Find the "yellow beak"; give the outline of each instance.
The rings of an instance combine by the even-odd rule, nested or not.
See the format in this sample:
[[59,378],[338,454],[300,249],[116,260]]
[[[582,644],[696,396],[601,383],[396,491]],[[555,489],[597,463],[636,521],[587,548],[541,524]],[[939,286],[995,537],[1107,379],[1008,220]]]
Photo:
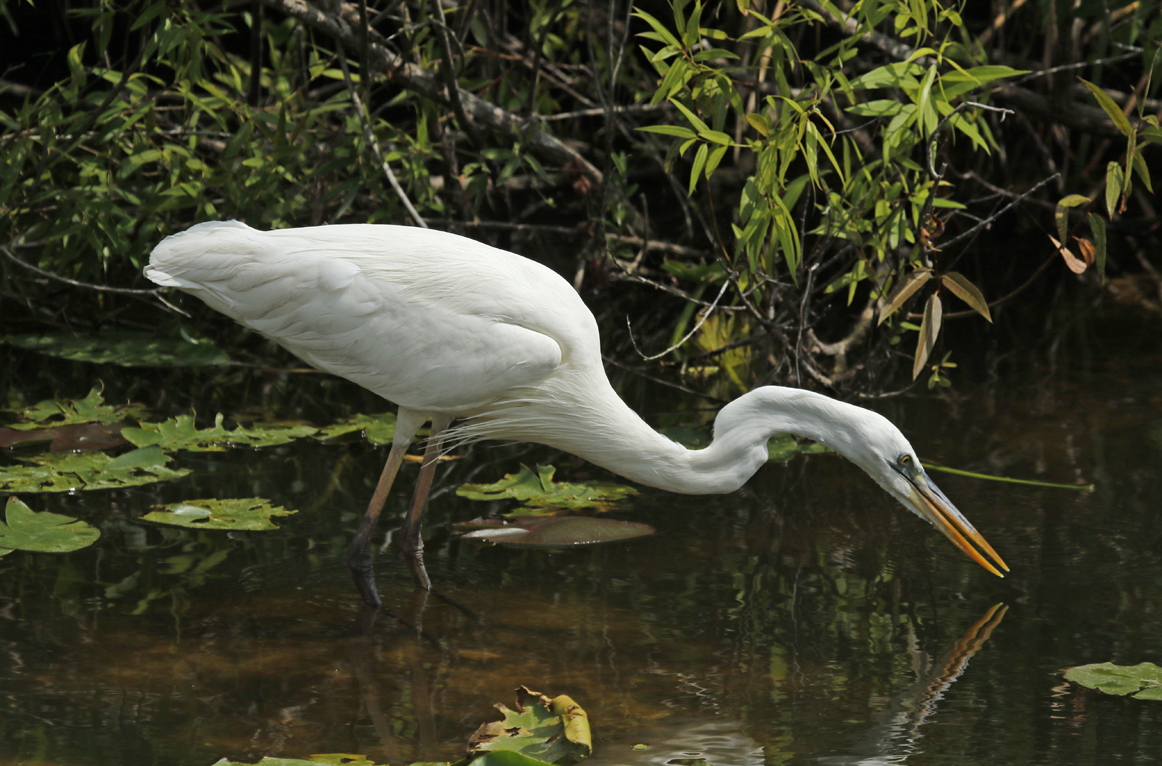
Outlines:
[[[999,577],[1004,577],[1000,569],[1008,572],[1009,568],[983,537],[931,480],[923,469],[919,469],[914,476],[907,477],[914,488],[911,499],[916,509],[960,549],[982,567]],[[991,563],[981,552],[992,558]]]

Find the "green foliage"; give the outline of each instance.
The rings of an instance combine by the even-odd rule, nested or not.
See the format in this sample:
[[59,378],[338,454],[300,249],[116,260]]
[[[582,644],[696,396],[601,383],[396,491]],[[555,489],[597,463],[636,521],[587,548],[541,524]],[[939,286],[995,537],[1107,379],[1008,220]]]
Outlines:
[[185,469],[172,469],[167,466],[171,459],[157,445],[131,451],[114,458],[100,452],[55,455],[44,454],[18,459],[26,465],[0,466],[0,492],[69,492],[89,490],[114,489],[136,486],[179,478],[190,473]]
[[1106,694],[1122,696],[1131,695],[1136,699],[1151,700],[1162,700],[1162,668],[1152,663],[1144,662],[1134,666],[1120,666],[1107,662],[1069,668],[1063,673],[1066,679],[1091,689],[1096,689]]
[[[0,492],[57,492],[120,488],[169,480],[188,475],[188,470],[167,467],[175,451],[214,452],[240,446],[255,448],[279,445],[310,436],[325,438],[363,428],[372,443],[390,443],[396,417],[391,414],[353,416],[323,429],[299,423],[260,423],[226,429],[222,413],[217,414],[212,427],[198,430],[193,413],[158,422],[145,421],[145,407],[131,403],[119,406],[105,405],[99,388],[95,388],[82,400],[46,400],[14,413],[25,422],[11,423],[0,430],[0,445],[5,446],[51,441],[50,453],[13,455],[20,465],[0,465]],[[131,442],[137,448],[113,458],[99,451],[121,446]],[[125,421],[137,421],[136,427]]]
[[144,406],[132,403],[118,406],[106,405],[103,401],[100,386],[92,389],[83,400],[45,400],[25,409],[11,412],[26,422],[11,423],[8,427],[17,430],[24,430],[89,423],[114,423],[127,418],[139,418],[145,414]]
[[[135,3],[129,38],[141,46],[137,57],[110,68],[102,64],[120,52],[109,48],[114,29],[126,18],[115,4],[79,10],[94,31],[94,39],[74,46],[67,57],[71,76],[0,116],[7,133],[0,142],[5,161],[0,167],[0,211],[7,220],[8,239],[40,242],[38,264],[56,273],[100,283],[104,273],[129,267],[139,273],[152,246],[164,236],[203,219],[238,218],[273,228],[309,223],[313,215],[336,221],[358,206],[365,221],[397,221],[397,200],[379,168],[361,160],[366,148],[346,88],[324,87],[342,78],[330,53],[305,44],[293,18],[263,25],[262,32],[269,54],[261,71],[221,46],[221,38],[241,32],[254,19],[211,7],[159,1]],[[416,177],[427,179],[420,157],[430,151],[380,118],[373,126],[381,143],[404,147],[387,155],[398,175],[420,200],[435,203],[426,184],[412,186]],[[261,93],[261,102],[251,103],[252,93]],[[77,259],[78,251],[97,257]]]
[[[1025,72],[987,59],[1015,54],[998,35],[985,44],[947,0],[793,3],[774,6],[680,0],[644,6],[537,2],[515,6],[483,1],[445,8],[440,22],[422,0],[371,6],[366,61],[357,15],[334,19],[325,5],[300,18],[270,2],[258,16],[244,6],[136,0],[127,4],[83,3],[74,10],[91,33],[59,56],[62,75],[20,99],[0,89],[0,243],[29,263],[84,282],[129,284],[159,238],[203,219],[239,218],[261,228],[355,221],[404,222],[403,195],[442,228],[460,220],[474,237],[493,228],[552,233],[596,260],[592,273],[647,283],[662,268],[689,303],[653,326],[689,378],[723,398],[794,371],[840,388],[895,347],[908,350],[913,377],[946,386],[941,315],[967,315],[949,296],[989,320],[1001,286],[996,254],[963,252],[950,245],[999,216],[992,201],[1047,182],[1056,168],[1067,167],[1066,190],[1104,188],[1104,193],[1065,194],[1047,230],[1058,229],[1045,258],[1061,257],[1070,270],[1105,275],[1108,219],[1123,215],[1152,180],[1145,150],[1162,141],[1157,115],[1147,114],[1162,23],[1137,10],[1110,29],[1094,3],[1070,6],[1040,28],[1089,25],[1078,61],[1103,61],[1120,45],[1135,61],[1087,66],[1078,89],[1114,143],[1068,139],[1069,162],[1050,157],[1034,171],[991,95],[1049,73]],[[61,338],[58,323],[49,335],[10,330],[9,342],[72,359],[131,365],[219,364],[226,358],[199,344],[144,343],[130,335],[110,350],[104,326],[81,338]],[[1123,67],[1142,69],[1132,109],[1100,80]],[[1045,117],[1014,105],[1042,155]],[[341,57],[336,25],[361,36]],[[465,112],[469,100],[501,118],[495,125]],[[543,148],[554,132],[573,143],[555,156]],[[677,177],[678,192],[669,197],[658,166]],[[811,335],[841,331],[852,328],[839,345]],[[398,194],[385,177],[385,163],[402,185]],[[653,216],[640,200],[663,197]],[[6,259],[1,280],[22,273]],[[387,52],[407,52],[388,71]],[[856,319],[862,301],[871,320]]]
[[[967,33],[958,15],[934,2],[891,5],[859,4],[850,17],[863,35],[894,11],[897,30],[922,42],[905,61],[884,64],[849,80],[846,72],[861,38],[852,35],[806,61],[797,50],[791,32],[819,21],[815,12],[800,7],[772,20],[749,8],[755,24],[735,41],[723,30],[703,26],[703,4],[674,1],[672,26],[639,9],[636,13],[651,29],[639,36],[662,47],[641,47],[661,77],[653,102],[669,102],[688,126],[659,125],[642,130],[671,137],[670,164],[694,151],[687,193],[711,178],[728,147],[752,157],[754,169],[741,188],[729,264],[754,305],[767,305],[767,292],[785,278],[801,288],[807,266],[803,236],[848,243],[849,263],[827,290],[846,289],[850,304],[860,286],[869,285],[873,300],[899,284],[879,319],[887,319],[931,278],[990,319],[983,292],[961,273],[938,275],[930,266],[929,242],[940,225],[932,216],[932,208],[955,209],[965,206],[943,195],[951,188],[931,168],[932,146],[961,138],[974,150],[988,153],[997,145],[979,109],[966,101],[981,98],[985,86],[1024,73],[1016,69],[967,60],[960,41]],[[726,67],[739,56],[717,47],[729,43],[754,46],[768,59],[762,75],[772,81],[775,93],[750,106]],[[844,103],[844,112],[879,123],[878,152],[860,143],[850,129],[841,135],[825,112],[831,103]],[[924,368],[940,331],[941,299],[935,292],[928,297],[917,344],[913,377]],[[808,82],[795,89],[788,78],[793,67],[800,67]],[[733,140],[727,128],[732,120],[740,126]],[[802,229],[804,219],[819,221],[812,229]],[[805,214],[791,212],[805,204]]]
[[469,740],[468,751],[469,757],[504,751],[514,752],[526,757],[528,761],[512,761],[513,766],[524,763],[547,763],[567,766],[580,762],[593,752],[587,713],[569,697],[562,695],[552,699],[519,685],[517,689],[516,711],[498,703],[503,720],[482,724]]
[[360,430],[370,443],[378,445],[391,444],[395,433],[396,417],[394,413],[383,413],[373,415],[359,414],[349,417],[321,429],[316,434],[317,438],[324,439],[334,438]]
[[155,523],[198,529],[208,529],[244,531],[257,531],[272,530],[277,528],[271,521],[271,517],[291,515],[297,512],[280,506],[272,507],[268,501],[262,498],[227,498],[192,500],[166,505],[145,515],[142,520]]
[[68,516],[46,512],[36,513],[16,497],[10,497],[5,508],[6,523],[0,526],[0,557],[15,550],[56,553],[70,552],[89,546],[99,538],[100,532],[86,523]]
[[194,415],[181,415],[167,421],[158,423],[142,423],[140,428],[129,427],[122,429],[122,435],[135,446],[142,447],[156,445],[167,451],[183,450],[200,452],[223,451],[229,446],[241,446],[260,447],[284,444],[299,438],[316,434],[317,428],[301,424],[263,423],[248,428],[239,425],[231,431],[223,426],[224,416],[220,413],[215,416],[214,427],[198,430],[194,422]]
[[609,511],[629,497],[639,493],[633,487],[606,482],[567,483],[553,482],[552,477],[556,469],[552,466],[538,466],[535,474],[527,466],[522,466],[520,473],[507,475],[501,480],[491,484],[463,484],[457,490],[457,495],[472,500],[488,501],[514,499],[527,504],[514,511],[509,515],[549,515],[569,511],[585,510],[595,512]]

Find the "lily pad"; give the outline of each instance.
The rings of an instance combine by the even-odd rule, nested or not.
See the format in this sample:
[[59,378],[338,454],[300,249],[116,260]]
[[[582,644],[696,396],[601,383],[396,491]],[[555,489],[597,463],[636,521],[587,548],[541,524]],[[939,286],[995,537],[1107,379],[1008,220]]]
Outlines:
[[469,758],[487,752],[512,751],[537,760],[555,764],[574,764],[591,755],[592,747],[587,713],[568,696],[562,695],[552,699],[544,695],[521,686],[516,689],[516,711],[512,710],[500,703],[495,706],[504,716],[503,720],[482,724],[469,740],[468,751]]
[[1148,700],[1162,700],[1162,667],[1149,662],[1145,662],[1132,666],[1119,666],[1109,662],[1067,668],[1064,674],[1066,679],[1085,687],[1098,690],[1107,694],[1122,696],[1132,694],[1134,698]]
[[509,523],[496,519],[479,519],[455,525],[456,530],[467,530],[460,537],[464,539],[478,540],[508,547],[525,548],[559,548],[615,542],[650,535],[656,531],[653,527],[641,523],[582,516],[520,517]]
[[226,354],[206,343],[192,343],[182,339],[158,338],[146,333],[117,332],[85,337],[68,334],[48,335],[9,335],[0,340],[17,347],[60,358],[99,364],[111,364],[128,367],[184,367],[228,364],[230,360]]
[[551,480],[556,468],[552,466],[538,466],[535,475],[527,466],[522,466],[520,473],[506,475],[504,479],[491,484],[464,484],[457,491],[457,495],[472,500],[491,500],[512,499],[529,503],[508,515],[549,515],[563,511],[588,510],[598,512],[608,511],[627,497],[638,494],[637,490],[628,486],[606,482],[570,483],[555,483]]
[[181,415],[159,423],[142,423],[140,428],[125,427],[121,434],[133,444],[139,447],[156,445],[167,451],[185,450],[198,452],[225,451],[228,445],[241,445],[257,447],[283,444],[316,433],[315,427],[300,424],[262,423],[248,429],[240,425],[233,430],[226,429],[223,425],[224,416],[220,413],[216,415],[214,427],[197,430],[193,415]]
[[190,528],[258,531],[278,529],[271,521],[271,517],[291,515],[298,512],[281,506],[273,507],[264,498],[237,498],[233,499],[203,499],[186,501],[157,507],[164,510],[153,511],[143,516],[144,521]]
[[5,510],[6,524],[0,526],[0,557],[14,550],[55,553],[71,552],[89,546],[99,538],[100,532],[85,522],[68,516],[46,512],[36,513],[16,497],[9,497]]
[[315,436],[320,439],[330,439],[356,431],[362,431],[370,443],[380,445],[391,444],[394,436],[396,423],[396,415],[391,412],[371,415],[357,414],[320,429]]
[[145,406],[133,403],[122,405],[112,406],[104,404],[100,387],[92,389],[84,399],[76,400],[45,400],[22,410],[11,410],[26,422],[9,424],[8,428],[22,431],[86,423],[116,423],[128,417],[139,418],[145,414]]
[[167,468],[166,464],[170,459],[156,446],[133,450],[114,459],[101,452],[38,455],[27,459],[32,465],[0,467],[0,492],[54,492],[84,490],[111,489],[148,484],[178,478],[189,474],[188,470]]

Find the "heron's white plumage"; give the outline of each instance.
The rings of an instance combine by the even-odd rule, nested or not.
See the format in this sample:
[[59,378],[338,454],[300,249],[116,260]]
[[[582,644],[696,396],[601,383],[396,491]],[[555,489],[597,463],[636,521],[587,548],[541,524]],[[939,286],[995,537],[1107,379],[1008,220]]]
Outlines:
[[349,379],[408,409],[426,413],[437,411],[468,418],[450,434],[450,440],[504,439],[542,443],[563,449],[644,484],[682,493],[721,493],[736,490],[767,460],[766,443],[772,434],[785,432],[822,442],[869,470],[874,458],[862,454],[886,439],[892,450],[912,451],[897,429],[878,414],[803,390],[766,386],[727,405],[716,419],[714,444],[703,450],[689,450],[658,434],[621,401],[609,384],[601,361],[599,332],[592,314],[566,280],[541,264],[458,235],[403,226],[343,225],[259,232],[239,222],[202,223],[166,239],[154,250],[146,274],[156,282],[191,292],[216,310],[273,339],[313,366]]
[[910,444],[894,425],[876,413],[811,392],[774,386],[757,389],[726,405],[716,418],[713,443],[703,450],[688,450],[654,431],[616,396],[605,375],[596,320],[572,287],[551,269],[523,257],[453,234],[402,226],[340,225],[261,232],[234,221],[200,224],[164,240],[154,250],[145,274],[156,283],[190,292],[218,311],[271,338],[319,369],[340,375],[398,404],[407,429],[397,431],[397,446],[406,446],[425,415],[439,414],[463,419],[446,434],[451,443],[489,438],[543,443],[572,453],[640,483],[686,494],[719,493],[736,490],[768,460],[766,442],[775,433],[789,433],[819,441],[855,462],[909,509],[941,526],[917,498],[928,485]]

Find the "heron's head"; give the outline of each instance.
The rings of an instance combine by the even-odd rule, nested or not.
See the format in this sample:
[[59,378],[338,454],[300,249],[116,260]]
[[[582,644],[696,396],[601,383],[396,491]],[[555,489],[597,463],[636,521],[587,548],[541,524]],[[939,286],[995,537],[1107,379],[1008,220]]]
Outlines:
[[878,413],[816,393],[800,389],[766,386],[753,391],[722,408],[715,422],[715,443],[732,441],[743,446],[759,444],[753,455],[751,474],[766,458],[766,439],[774,433],[788,433],[817,441],[857,464],[885,490],[912,512],[931,523],[972,559],[994,574],[1001,576],[1008,568],[987,542],[930,479],[908,441],[895,425]]
[[1003,577],[1001,570],[1009,571],[1008,567],[983,537],[929,477],[908,441],[892,423],[881,416],[864,410],[869,416],[856,426],[857,438],[838,450],[858,464],[884,489],[912,512],[934,525],[958,548],[991,573]]

